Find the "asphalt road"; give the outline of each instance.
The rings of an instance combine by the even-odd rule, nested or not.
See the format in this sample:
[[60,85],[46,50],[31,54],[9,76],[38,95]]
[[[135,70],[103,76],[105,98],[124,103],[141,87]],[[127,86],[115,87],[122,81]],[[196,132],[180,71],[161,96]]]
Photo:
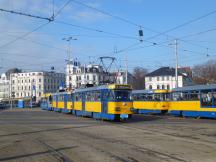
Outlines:
[[191,161],[202,162],[216,162],[216,120],[180,118],[168,116],[154,116],[134,115],[132,119],[127,121],[117,123],[78,117],[71,115],[45,111],[38,109],[14,109],[12,110],[5,110],[0,112],[0,161],[30,161],[41,162],[46,161],[50,162],[61,161],[69,162],[74,161],[109,161],[132,162],[142,161],[143,162],[155,162],[159,161],[166,162],[187,162]]

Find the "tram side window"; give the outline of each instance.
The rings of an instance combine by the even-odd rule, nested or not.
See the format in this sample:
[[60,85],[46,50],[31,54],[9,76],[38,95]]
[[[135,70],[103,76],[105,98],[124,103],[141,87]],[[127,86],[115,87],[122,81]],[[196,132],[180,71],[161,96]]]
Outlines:
[[153,94],[146,94],[144,101],[153,101]]
[[132,94],[132,99],[135,101],[137,101],[137,94]]
[[152,101],[153,99],[153,94],[149,94],[139,93],[140,94],[135,94],[133,99],[136,101]]
[[52,102],[53,98],[51,95],[50,95],[48,99],[49,99],[49,102]]
[[63,101],[62,96],[63,95],[58,95],[58,101]]
[[213,105],[213,94],[211,92],[205,91],[203,92],[201,92],[201,105],[203,106],[212,107]]
[[194,91],[190,93],[190,100],[195,101],[199,101],[200,100],[200,96],[199,91]]
[[173,101],[177,101],[181,100],[181,93],[177,92],[175,93],[173,93],[172,96]]
[[96,91],[94,94],[94,101],[100,101],[101,99],[101,95],[100,91]]
[[144,101],[146,98],[145,94],[139,93],[135,94],[133,94],[133,100],[138,101]]
[[91,101],[91,93],[90,92],[86,92],[86,93],[85,97],[86,101]]
[[53,101],[56,101],[57,97],[56,99],[56,95],[53,96]]
[[72,100],[72,94],[67,94],[68,100],[70,103]]
[[163,99],[163,94],[155,94],[153,95],[154,101],[164,101],[165,99],[164,97]]
[[189,101],[190,99],[190,93],[189,92],[185,92],[181,94],[181,96],[183,101]]
[[80,93],[75,93],[75,101],[82,101],[82,94]]
[[90,92],[87,92],[86,95],[86,101],[100,101],[100,91],[94,91]]
[[214,92],[213,95],[213,107],[216,107],[216,92]]
[[200,95],[198,91],[189,92],[191,91],[187,92],[174,92],[172,95],[172,100],[177,101],[199,101],[200,99]]

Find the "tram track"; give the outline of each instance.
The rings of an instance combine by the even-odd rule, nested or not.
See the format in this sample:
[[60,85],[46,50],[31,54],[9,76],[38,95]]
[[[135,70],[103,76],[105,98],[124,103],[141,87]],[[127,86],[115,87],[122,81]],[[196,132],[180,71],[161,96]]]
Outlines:
[[[31,136],[30,136],[33,132],[35,133],[44,132],[44,130],[42,131],[31,131],[27,132],[12,134],[15,135],[16,135],[31,142],[33,142],[38,145],[43,147],[46,151],[41,152],[32,154],[28,154],[34,156],[34,155],[43,154],[48,154],[52,156],[55,159],[60,162],[74,162],[69,157],[59,151],[66,149],[69,149],[77,147],[78,146],[72,146],[64,148],[55,148],[48,144],[43,140],[41,139],[44,137],[39,137],[35,138]],[[17,141],[13,141],[15,142],[11,142],[9,145],[5,145],[2,147],[0,147],[0,150],[4,149],[10,145],[14,145]],[[11,160],[15,157],[8,157],[6,158],[0,158],[0,161]],[[16,159],[22,158],[26,156],[24,155],[18,155],[20,156],[16,156]],[[32,128],[28,126],[24,126],[28,129],[30,129],[32,130]],[[54,131],[53,129],[52,131]]]
[[185,135],[181,135],[176,133],[164,133],[154,130],[150,130],[145,128],[141,128],[133,125],[134,126],[122,125],[115,125],[118,127],[127,128],[135,130],[137,130],[153,134],[156,134],[160,136],[167,136],[174,139],[181,140],[188,142],[200,144],[205,144],[203,145],[214,147],[216,148],[216,142],[212,141],[207,141],[197,137],[193,137],[188,135],[189,136]]
[[[143,153],[145,154],[151,158],[155,158],[159,160],[159,159],[165,161],[171,161],[184,162],[188,162],[187,160],[177,157],[167,153],[165,153],[151,149],[139,146],[136,145],[119,139],[107,138],[106,138],[96,135],[91,134],[86,132],[84,134],[82,131],[76,130],[76,131],[72,133],[81,138],[77,139],[75,139],[79,141],[79,143],[83,143],[83,144],[95,149],[96,150],[101,151],[114,158],[122,162],[136,162],[140,161],[140,159],[136,159],[136,157],[128,155],[121,157],[123,156],[115,155],[119,153],[118,152],[111,149],[104,149],[105,146],[112,144],[117,144],[123,148],[126,147],[126,148],[130,148],[130,150],[135,150],[136,152],[140,152],[142,155]],[[95,142],[89,143],[89,141],[93,141],[91,140],[96,140]],[[84,139],[88,139],[89,140],[84,140]],[[67,132],[65,133],[69,133],[71,132]]]

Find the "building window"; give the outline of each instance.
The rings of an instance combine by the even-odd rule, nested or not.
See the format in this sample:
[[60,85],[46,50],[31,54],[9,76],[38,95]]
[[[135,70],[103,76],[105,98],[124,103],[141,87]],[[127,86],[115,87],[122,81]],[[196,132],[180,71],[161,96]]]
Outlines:
[[169,80],[169,76],[166,76],[166,80],[168,81]]
[[96,79],[96,77],[97,76],[93,75],[93,81],[97,80]]
[[41,82],[41,79],[39,79],[39,82]]
[[158,75],[157,80],[158,82],[160,80]]
[[165,85],[162,85],[162,89],[165,89]]
[[149,89],[152,89],[152,85],[149,85]]
[[164,81],[164,76],[160,77],[162,78],[162,81]]
[[149,77],[149,81],[152,81],[152,77]]
[[87,80],[89,80],[89,75],[87,75]]
[[157,89],[160,89],[160,85],[157,85]]
[[170,85],[168,83],[167,87],[168,91],[170,89]]

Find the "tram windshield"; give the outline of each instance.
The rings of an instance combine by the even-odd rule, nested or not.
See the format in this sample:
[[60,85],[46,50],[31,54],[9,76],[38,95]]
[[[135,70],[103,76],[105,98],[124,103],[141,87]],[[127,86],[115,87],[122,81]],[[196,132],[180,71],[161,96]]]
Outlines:
[[131,91],[123,90],[114,90],[113,95],[114,99],[118,101],[126,101],[131,100]]

